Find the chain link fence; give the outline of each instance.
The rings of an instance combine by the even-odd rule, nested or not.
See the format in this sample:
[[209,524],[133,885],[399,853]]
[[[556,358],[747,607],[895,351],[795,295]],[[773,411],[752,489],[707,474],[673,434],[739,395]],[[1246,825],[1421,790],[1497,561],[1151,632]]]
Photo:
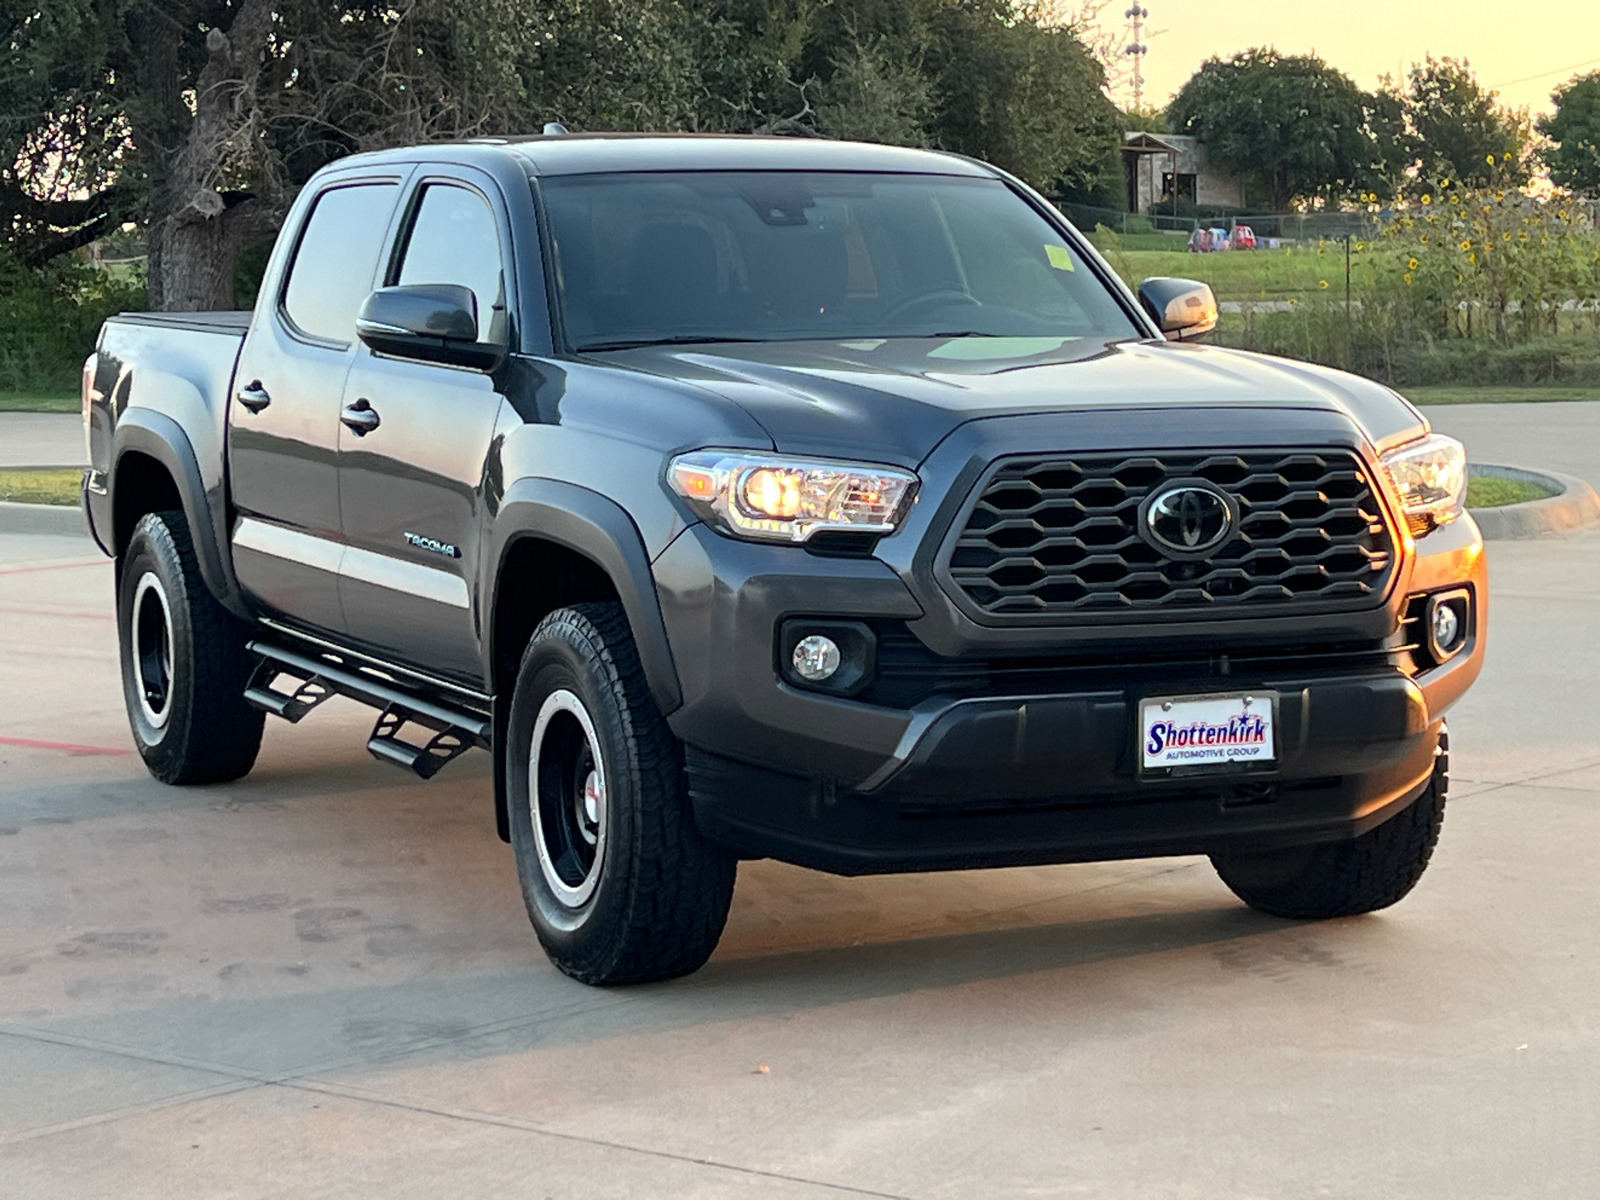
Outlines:
[[1302,243],[1373,237],[1384,217],[1383,213],[1337,210],[1279,213],[1258,212],[1173,214],[1169,212],[1133,213],[1057,199],[1053,202],[1076,226],[1088,233],[1101,225],[1122,236],[1162,234],[1183,242],[1197,229],[1222,229],[1231,235],[1240,226],[1251,228],[1257,239],[1287,243]]

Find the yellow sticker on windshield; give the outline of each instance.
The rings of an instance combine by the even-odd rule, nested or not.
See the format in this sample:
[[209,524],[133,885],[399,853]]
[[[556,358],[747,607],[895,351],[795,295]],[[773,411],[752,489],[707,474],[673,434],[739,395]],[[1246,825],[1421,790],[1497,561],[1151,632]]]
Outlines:
[[1044,247],[1050,265],[1055,269],[1067,271],[1075,271],[1075,266],[1069,251],[1066,247],[1047,243]]

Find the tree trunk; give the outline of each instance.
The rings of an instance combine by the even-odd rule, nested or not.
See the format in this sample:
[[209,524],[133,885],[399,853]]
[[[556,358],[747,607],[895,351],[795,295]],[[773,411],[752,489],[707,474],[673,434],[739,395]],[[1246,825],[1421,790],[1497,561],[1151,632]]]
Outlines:
[[[213,311],[233,308],[233,265],[251,223],[243,210],[226,208],[212,218],[186,210],[151,224],[149,239],[149,275],[152,307],[165,311]],[[254,201],[246,201],[244,208],[257,208]]]
[[142,131],[150,165],[149,287],[151,308],[164,311],[203,311],[233,307],[232,265],[245,238],[270,226],[269,205],[245,195],[223,192],[227,176],[247,174],[256,165],[256,87],[262,68],[262,56],[273,19],[269,0],[243,0],[227,33],[213,27],[206,36],[207,61],[196,79],[191,101],[183,93],[176,73],[178,25],[171,19],[147,22],[133,31],[135,45],[146,38],[147,74],[142,81],[146,111],[152,118]]

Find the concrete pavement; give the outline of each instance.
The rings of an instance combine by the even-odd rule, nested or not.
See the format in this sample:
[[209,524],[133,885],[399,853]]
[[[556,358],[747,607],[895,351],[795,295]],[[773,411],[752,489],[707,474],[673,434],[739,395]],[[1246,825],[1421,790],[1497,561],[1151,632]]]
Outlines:
[[82,418],[74,413],[0,413],[0,468],[29,467],[74,467],[88,465]]
[[1600,489],[1600,401],[1459,405],[1432,405],[1421,410],[1437,431],[1459,438],[1467,447],[1470,461],[1539,469],[1546,468],[1583,479]]
[[1383,915],[1308,926],[1252,915],[1195,859],[844,881],[766,862],[743,865],[725,943],[702,973],[674,984],[600,992],[570,982],[545,963],[522,912],[509,850],[494,837],[486,756],[473,754],[427,785],[371,760],[362,749],[371,714],[335,700],[295,728],[270,722],[261,764],[237,785],[173,790],[151,782],[130,750],[118,683],[109,565],[82,537],[0,536],[0,1196],[34,1198],[625,1196],[1504,1197],[1600,1195],[1600,883],[1600,714],[1585,690],[1600,674],[1600,533],[1492,547],[1493,625],[1486,674],[1451,719],[1456,786],[1436,860],[1414,896]]

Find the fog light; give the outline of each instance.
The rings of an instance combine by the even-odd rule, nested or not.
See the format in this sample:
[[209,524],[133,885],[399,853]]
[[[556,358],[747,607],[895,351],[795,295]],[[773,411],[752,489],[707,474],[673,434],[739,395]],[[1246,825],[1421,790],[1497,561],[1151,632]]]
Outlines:
[[1464,649],[1469,631],[1469,607],[1472,599],[1467,589],[1457,589],[1430,596],[1424,614],[1425,624],[1426,650],[1436,664],[1442,664]]
[[823,635],[814,634],[803,638],[796,644],[792,656],[792,665],[797,675],[808,682],[820,682],[831,678],[839,668],[842,658],[839,647],[835,641]]
[[1435,644],[1443,651],[1453,650],[1461,631],[1461,622],[1453,607],[1448,604],[1438,604],[1434,609],[1432,620],[1432,633]]

